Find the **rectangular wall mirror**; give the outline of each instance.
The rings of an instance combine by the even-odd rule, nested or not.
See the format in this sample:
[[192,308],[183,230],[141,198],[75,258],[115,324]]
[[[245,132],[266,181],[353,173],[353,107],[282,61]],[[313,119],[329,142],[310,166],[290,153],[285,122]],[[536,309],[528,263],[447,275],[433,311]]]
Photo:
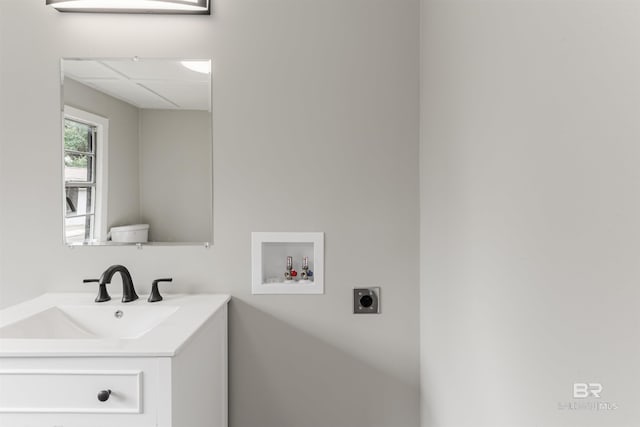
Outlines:
[[70,58],[61,60],[62,103],[63,231],[65,244],[72,245],[167,244],[209,244],[213,235],[212,161],[211,59],[197,60],[119,58],[104,59]]

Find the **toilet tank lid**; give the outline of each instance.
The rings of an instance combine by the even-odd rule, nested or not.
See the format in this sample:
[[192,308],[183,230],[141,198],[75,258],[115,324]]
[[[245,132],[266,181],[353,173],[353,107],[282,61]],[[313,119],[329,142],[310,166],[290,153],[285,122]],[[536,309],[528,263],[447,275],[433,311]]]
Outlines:
[[135,231],[148,230],[149,228],[149,224],[135,224],[133,225],[132,225],[112,227],[110,231],[113,232],[122,232]]

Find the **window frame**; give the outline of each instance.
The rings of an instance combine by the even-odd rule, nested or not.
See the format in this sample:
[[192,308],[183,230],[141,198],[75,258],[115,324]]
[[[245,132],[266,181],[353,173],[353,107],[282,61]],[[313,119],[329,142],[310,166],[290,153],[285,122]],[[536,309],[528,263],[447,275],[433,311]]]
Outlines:
[[[65,244],[70,245],[89,244],[97,242],[103,242],[107,241],[108,175],[108,141],[109,119],[71,106],[65,105],[63,109],[62,120],[62,136],[61,140],[62,150],[62,206],[63,240]],[[65,149],[64,132],[66,119],[85,124],[96,128],[96,136],[94,142],[94,166],[93,176],[95,181],[94,220],[94,234],[91,240],[80,243],[68,242],[66,235],[66,201],[65,156]]]

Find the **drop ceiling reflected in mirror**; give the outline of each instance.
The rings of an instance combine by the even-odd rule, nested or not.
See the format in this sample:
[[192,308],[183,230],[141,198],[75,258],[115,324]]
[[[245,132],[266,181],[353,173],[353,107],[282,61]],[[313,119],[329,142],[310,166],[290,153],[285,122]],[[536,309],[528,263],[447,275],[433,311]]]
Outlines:
[[210,63],[206,61],[168,60],[78,60],[70,59],[64,61],[64,76],[135,106],[139,108],[154,109],[173,109],[210,111]]

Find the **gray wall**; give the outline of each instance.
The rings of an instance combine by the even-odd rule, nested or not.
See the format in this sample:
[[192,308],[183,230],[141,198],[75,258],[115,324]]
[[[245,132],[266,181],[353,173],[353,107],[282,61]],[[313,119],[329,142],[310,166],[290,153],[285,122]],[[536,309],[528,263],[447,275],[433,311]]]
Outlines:
[[[421,190],[421,304],[422,426],[429,427],[635,427],[640,419],[640,363],[640,270],[638,260],[640,252],[640,54],[640,4],[629,1],[422,1]],[[604,386],[600,401],[618,404],[615,411],[561,410],[557,405],[572,402],[572,387],[575,382],[599,382]]]
[[168,242],[211,242],[211,197],[212,191],[211,168],[211,112],[188,110],[179,111],[171,110],[139,109],[140,185],[140,208],[141,222],[150,224],[149,239],[153,241]]
[[65,104],[109,119],[108,168],[111,171],[108,176],[107,232],[111,226],[118,225],[134,224],[140,222],[139,161],[139,111],[136,107],[93,89],[74,80],[66,78],[64,82],[64,96]]
[[[418,1],[331,0],[327,1],[223,0],[214,2],[216,13],[211,16],[72,15],[58,13],[39,0],[1,0],[0,5],[0,297],[3,307],[47,290],[95,292],[80,280],[96,276],[111,263],[123,263],[130,267],[136,286],[144,293],[154,278],[172,275],[175,292],[230,292],[234,298],[230,308],[230,414],[232,427],[297,427],[418,426]],[[130,247],[65,248],[61,245],[59,78],[59,57],[212,57],[214,61],[214,247],[151,247],[140,250]],[[326,231],[325,296],[250,296],[250,231]],[[358,285],[382,285],[383,315],[355,317],[351,313],[351,288]],[[34,173],[26,174],[16,160],[27,158]]]

